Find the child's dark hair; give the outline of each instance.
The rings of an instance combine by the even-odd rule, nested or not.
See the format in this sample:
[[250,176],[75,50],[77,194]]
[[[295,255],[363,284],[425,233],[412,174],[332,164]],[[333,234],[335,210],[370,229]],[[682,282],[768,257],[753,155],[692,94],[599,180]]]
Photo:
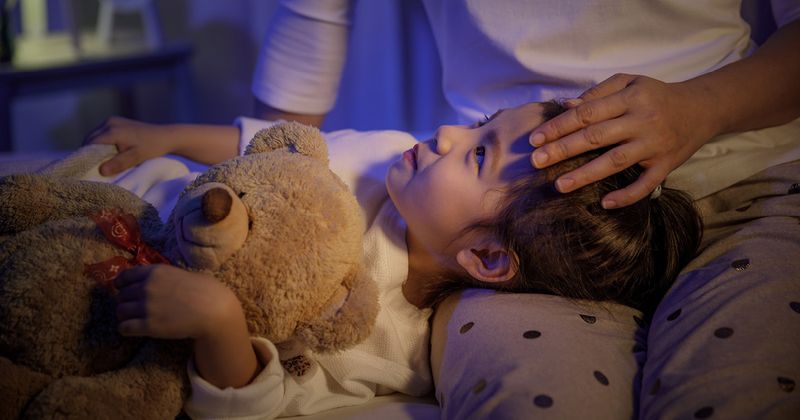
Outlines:
[[[603,154],[608,149],[597,149],[531,173],[513,181],[496,217],[473,224],[468,230],[491,234],[517,256],[518,272],[511,281],[503,283],[495,288],[504,291],[553,294],[570,298],[618,302],[641,310],[646,314],[651,314],[680,271],[696,253],[702,235],[702,222],[689,196],[678,190],[663,187],[659,198],[646,198],[624,208],[608,210],[601,208],[600,201],[607,193],[625,187],[637,180],[643,169],[635,165],[605,179],[565,194],[555,191],[554,181],[560,176]],[[456,289],[489,285],[462,276],[433,285],[429,303],[434,304]],[[560,104],[550,102],[544,104],[546,120],[564,111]]]

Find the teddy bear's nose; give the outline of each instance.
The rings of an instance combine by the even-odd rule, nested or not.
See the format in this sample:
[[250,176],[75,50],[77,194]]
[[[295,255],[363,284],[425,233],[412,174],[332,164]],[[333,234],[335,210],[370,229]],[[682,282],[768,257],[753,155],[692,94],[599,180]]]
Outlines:
[[216,223],[224,219],[230,212],[232,205],[232,199],[228,191],[222,188],[216,187],[205,192],[202,198],[202,212],[207,221],[212,223]]

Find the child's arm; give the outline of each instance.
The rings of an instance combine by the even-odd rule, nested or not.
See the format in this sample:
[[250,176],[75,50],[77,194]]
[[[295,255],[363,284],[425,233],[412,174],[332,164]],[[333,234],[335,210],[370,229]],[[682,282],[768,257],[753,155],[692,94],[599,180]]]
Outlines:
[[249,337],[240,303],[233,293],[212,276],[165,265],[150,265],[129,269],[120,274],[114,283],[117,290],[117,315],[120,333],[127,336],[147,336],[171,339],[193,338],[195,343],[194,363],[188,372],[193,391],[185,409],[195,418],[247,417],[258,418],[273,418],[281,414],[307,414],[337,407],[363,403],[375,396],[377,385],[375,379],[386,375],[395,364],[399,370],[392,375],[402,378],[412,377],[413,373],[407,368],[363,352],[343,353],[337,356],[337,375],[332,375],[322,364],[298,377],[286,372],[279,361],[276,346],[265,339]]
[[118,117],[112,117],[86,137],[85,144],[111,144],[116,146],[119,153],[100,167],[100,173],[105,176],[113,175],[149,159],[171,153],[180,155],[204,164],[214,164],[237,156],[239,144],[239,129],[233,126],[198,125],[182,124],[159,125],[149,124]]
[[252,346],[240,302],[232,292],[212,276],[165,265],[149,265],[129,269],[119,275],[115,281],[115,286],[119,289],[117,311],[120,334],[128,336],[146,336],[169,339],[194,339],[195,361],[197,369],[206,381],[220,388],[245,386],[259,373],[260,365]]
[[[218,321],[209,328],[207,334],[196,338],[194,342],[194,363],[199,374],[208,382],[221,389],[228,387],[239,388],[249,384],[263,368],[254,351],[251,342],[245,319],[240,303],[234,296],[229,308],[224,310],[220,315]],[[271,360],[264,360],[265,364]]]

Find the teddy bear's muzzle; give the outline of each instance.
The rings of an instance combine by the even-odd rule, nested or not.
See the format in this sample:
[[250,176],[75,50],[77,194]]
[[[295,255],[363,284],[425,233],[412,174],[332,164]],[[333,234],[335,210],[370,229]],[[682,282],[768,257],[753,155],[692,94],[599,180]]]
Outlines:
[[187,193],[181,200],[176,209],[177,228],[176,233],[180,251],[189,266],[193,268],[215,270],[220,266],[244,244],[248,234],[249,218],[247,209],[235,193],[226,185],[219,183],[206,183]]

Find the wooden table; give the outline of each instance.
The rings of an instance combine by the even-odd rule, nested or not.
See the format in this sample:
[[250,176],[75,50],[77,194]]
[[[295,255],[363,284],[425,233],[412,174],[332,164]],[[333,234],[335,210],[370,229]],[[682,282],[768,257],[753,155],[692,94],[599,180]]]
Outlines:
[[13,146],[11,105],[15,99],[27,95],[47,94],[59,91],[108,87],[128,89],[140,83],[158,79],[167,81],[171,84],[173,92],[172,100],[173,118],[176,122],[192,122],[192,96],[190,62],[192,48],[185,44],[175,44],[152,49],[140,46],[116,48],[89,45],[81,54],[76,54],[69,46],[68,42],[61,41],[38,47],[35,54],[22,52],[11,64],[0,65],[0,151],[11,151]]

